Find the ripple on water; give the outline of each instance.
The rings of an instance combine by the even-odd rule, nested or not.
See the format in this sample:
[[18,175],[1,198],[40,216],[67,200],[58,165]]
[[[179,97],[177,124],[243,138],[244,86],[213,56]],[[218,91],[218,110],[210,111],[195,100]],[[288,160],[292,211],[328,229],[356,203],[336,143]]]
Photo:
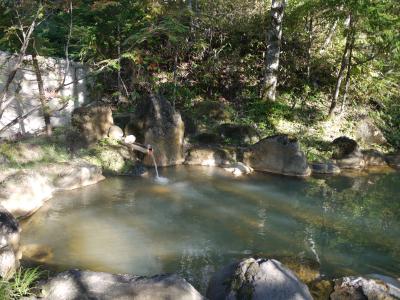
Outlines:
[[247,256],[266,253],[308,258],[320,261],[322,274],[336,276],[360,273],[378,273],[400,277],[400,203],[396,200],[400,192],[400,173],[362,175],[351,179],[338,177],[321,177],[317,180],[303,180],[263,174],[257,174],[237,180],[214,168],[181,167],[161,169],[159,174],[170,180],[167,184],[156,183],[153,179],[135,178],[110,178],[94,186],[58,194],[44,207],[29,219],[23,222],[22,244],[41,244],[52,250],[51,264],[113,272],[146,275],[176,271],[203,291],[212,272],[233,260]]

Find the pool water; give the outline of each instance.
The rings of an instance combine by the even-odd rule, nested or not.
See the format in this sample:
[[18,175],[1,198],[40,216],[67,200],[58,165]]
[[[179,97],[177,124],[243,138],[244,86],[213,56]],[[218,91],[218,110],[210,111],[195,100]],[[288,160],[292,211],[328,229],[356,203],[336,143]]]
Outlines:
[[369,173],[301,179],[265,174],[258,174],[238,179],[220,169],[203,167],[182,167],[160,169],[160,175],[169,179],[167,183],[159,183],[150,178],[115,177],[82,189],[59,193],[34,215],[23,222],[22,244],[39,244],[51,249],[52,254],[45,263],[65,269],[74,267],[91,270],[142,275],[150,275],[171,272],[180,274],[200,290],[204,291],[211,274],[218,269],[235,260],[253,255],[269,257],[291,256],[297,259],[311,259],[320,263],[321,273],[329,277],[356,274],[378,273],[396,277],[400,277],[400,172]]

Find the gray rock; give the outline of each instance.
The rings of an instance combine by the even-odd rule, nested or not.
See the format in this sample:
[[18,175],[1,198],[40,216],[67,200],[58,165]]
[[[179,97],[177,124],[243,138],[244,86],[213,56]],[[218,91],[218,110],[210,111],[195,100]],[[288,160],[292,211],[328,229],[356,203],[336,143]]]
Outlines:
[[[180,113],[174,110],[169,101],[161,97],[152,94],[138,105],[134,121],[136,130],[142,134],[137,134],[138,142],[147,145],[151,145],[154,151],[154,156],[158,166],[170,166],[182,164],[184,161],[184,154],[183,145],[185,128]],[[153,165],[153,159],[149,156],[145,156],[144,161],[145,165]]]
[[203,132],[198,134],[194,137],[194,138],[197,143],[205,145],[210,145],[221,144],[222,140],[221,136],[215,133],[207,132]]
[[330,296],[330,300],[350,300],[357,299],[380,300],[400,299],[400,282],[396,279],[380,275],[372,275],[367,278],[363,277],[346,277],[336,280],[335,283],[334,292]]
[[137,138],[133,135],[129,135],[124,138],[124,143],[128,144],[132,144],[135,143],[136,139]]
[[112,125],[109,129],[108,133],[108,137],[113,139],[120,140],[123,138],[124,134],[123,130],[119,127],[115,125]]
[[228,172],[237,177],[244,175],[247,175],[253,173],[254,170],[248,166],[243,163],[239,162],[235,163],[223,166],[224,170]]
[[356,141],[344,136],[337,138],[332,142],[333,153],[332,157],[337,165],[341,168],[346,169],[357,169],[364,168],[365,164],[364,157],[363,153],[360,150],[358,145]]
[[345,136],[341,136],[341,137],[335,139],[332,143],[333,153],[332,158],[337,159],[342,159],[347,157],[355,152],[359,151],[359,147],[357,142],[354,140]]
[[236,159],[234,151],[220,147],[216,146],[195,146],[190,149],[187,152],[185,164],[190,165],[213,166],[220,166],[229,164],[236,161]]
[[0,277],[7,279],[11,277],[19,267],[20,252],[19,251],[20,233],[20,229],[18,221],[7,211],[4,207],[0,206]]
[[380,152],[376,150],[371,149],[369,150],[362,150],[363,157],[365,166],[387,166],[387,164],[385,156]]
[[187,281],[175,275],[159,275],[152,277],[146,277],[127,275],[117,275],[105,273],[75,270],[71,270],[59,274],[48,282],[41,288],[45,299],[50,300],[75,300],[94,299],[111,300],[124,299],[147,300],[153,299],[196,300],[204,299]]
[[391,167],[396,168],[400,168],[400,151],[398,151],[398,152],[394,154],[386,155],[385,159],[386,161]]
[[387,143],[387,141],[382,132],[374,123],[372,119],[368,117],[364,117],[358,122],[356,131],[355,132],[355,137],[363,143],[370,146],[375,144],[378,145],[383,145]]
[[261,137],[258,131],[253,127],[249,125],[224,124],[223,124],[218,127],[217,131],[223,140],[227,139],[235,144],[241,144],[239,145],[248,144],[253,144],[259,141]]
[[41,207],[46,201],[52,197],[54,189],[48,177],[42,175],[38,172],[33,170],[25,171],[23,170],[7,177],[0,185],[0,205],[4,206],[6,209],[16,217],[26,216],[31,214]]
[[94,184],[106,178],[102,174],[102,170],[100,167],[91,164],[82,160],[75,160],[75,161],[63,163],[58,163],[48,164],[37,169],[43,176],[47,176],[49,179],[51,184],[55,190],[71,190],[82,187]]
[[59,163],[49,164],[42,166],[38,166],[30,170],[22,170],[12,173],[8,176],[4,177],[0,185],[0,205],[4,206],[10,213],[16,217],[27,216],[33,213],[43,205],[46,201],[52,197],[54,192],[60,190],[69,190],[93,184],[98,182],[104,179],[101,168],[83,161],[76,160],[66,163]]
[[4,146],[0,150],[0,157],[2,157],[3,163],[9,163],[11,162],[19,164],[23,164],[40,161],[45,158],[45,153],[41,146],[33,144],[27,143],[22,143],[13,142],[9,143],[5,143]]
[[276,135],[263,139],[257,143],[247,148],[247,149],[244,153],[244,158],[243,162],[255,170],[285,175],[302,177],[311,175],[311,170],[308,165],[306,158],[303,152],[301,151],[299,143],[296,139],[291,139],[286,135]]
[[87,107],[83,107],[77,108],[73,111],[71,118],[71,123],[76,132],[81,136],[76,138],[81,138],[86,145],[91,145],[102,139],[107,137],[109,132],[110,127],[113,125],[113,120],[111,108],[104,106],[91,106]]
[[299,280],[292,271],[285,267],[278,261],[271,259],[256,259],[250,258],[226,267],[213,276],[208,287],[206,296],[211,300],[223,300],[227,299],[231,300],[250,299],[256,300],[267,299],[283,300],[298,299],[313,299],[306,285]]
[[321,163],[315,162],[310,165],[313,174],[338,174],[341,172],[339,167],[335,164],[333,162]]

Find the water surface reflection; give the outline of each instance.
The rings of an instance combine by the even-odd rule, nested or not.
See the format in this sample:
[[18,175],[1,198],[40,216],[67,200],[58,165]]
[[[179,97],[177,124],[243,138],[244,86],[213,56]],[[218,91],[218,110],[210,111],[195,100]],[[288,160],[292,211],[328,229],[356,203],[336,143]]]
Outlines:
[[248,255],[292,256],[320,261],[322,273],[332,276],[374,272],[398,277],[400,273],[400,201],[398,201],[400,177],[399,173],[369,174],[301,179],[259,174],[241,179],[234,178],[217,169],[209,168],[179,167],[161,170],[161,175],[170,178],[169,185],[160,185],[149,179],[111,178],[94,186],[59,194],[37,213],[23,224],[22,242],[26,244],[43,244],[53,249],[50,263],[67,268],[76,267],[103,271],[144,275],[169,272],[178,272],[203,292],[211,272],[234,260]]

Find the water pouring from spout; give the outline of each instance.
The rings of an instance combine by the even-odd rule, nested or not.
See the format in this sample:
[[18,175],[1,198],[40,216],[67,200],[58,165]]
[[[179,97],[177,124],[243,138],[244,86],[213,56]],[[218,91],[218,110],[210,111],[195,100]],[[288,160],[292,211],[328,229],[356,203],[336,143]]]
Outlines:
[[151,145],[148,145],[147,148],[148,153],[152,158],[156,174],[155,181],[158,183],[162,184],[166,184],[168,183],[168,179],[164,177],[160,177],[158,171],[156,160],[154,154],[153,149]]

